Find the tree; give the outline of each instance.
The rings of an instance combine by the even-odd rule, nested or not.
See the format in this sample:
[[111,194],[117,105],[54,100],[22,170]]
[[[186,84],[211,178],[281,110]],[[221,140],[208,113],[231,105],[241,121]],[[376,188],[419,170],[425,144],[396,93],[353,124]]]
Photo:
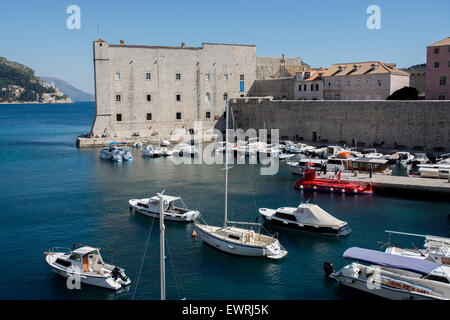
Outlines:
[[410,87],[405,86],[391,94],[386,100],[418,100],[418,91],[416,88]]

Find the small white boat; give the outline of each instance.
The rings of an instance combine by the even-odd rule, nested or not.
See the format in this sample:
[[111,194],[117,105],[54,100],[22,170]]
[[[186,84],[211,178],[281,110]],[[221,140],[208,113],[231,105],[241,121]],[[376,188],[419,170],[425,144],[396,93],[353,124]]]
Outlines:
[[[163,195],[164,200],[163,204],[164,219],[173,221],[188,222],[194,221],[199,215],[199,211],[195,210],[188,209],[180,197],[178,197]],[[159,218],[160,214],[160,201],[158,195],[151,198],[137,199],[129,199],[130,210],[134,209],[137,212],[144,215],[155,218]],[[178,201],[181,202],[181,206],[178,206],[174,203]]]
[[142,149],[141,150],[144,156],[151,157],[155,158],[161,156],[161,150],[158,148],[154,146],[150,145],[149,144],[146,148]]
[[170,146],[171,142],[170,144],[170,141],[166,140],[161,140],[160,142],[160,146],[162,147],[166,147]]
[[[434,262],[396,255],[378,251],[354,247],[346,250],[343,255],[344,258],[358,261],[344,267],[335,272],[332,263],[325,262],[323,266],[326,274],[331,278],[336,280],[339,284],[392,300],[450,300],[450,270],[449,266],[443,266]],[[358,262],[369,263],[369,266]]]
[[179,150],[178,154],[181,156],[189,156],[193,157],[199,154],[199,152],[197,148],[193,145],[191,145],[184,143],[180,143],[177,147],[178,151]]
[[261,147],[257,149],[258,156],[261,157],[277,157],[281,154],[281,150],[275,147],[271,146],[266,146],[268,147]]
[[[105,263],[100,253],[101,249],[88,246],[84,246],[77,248],[75,243],[72,250],[64,248],[55,248],[45,252],[46,256],[46,261],[55,273],[66,278],[69,278],[87,284],[114,290],[118,290],[130,284],[131,280],[125,275],[124,270],[116,266]],[[61,249],[65,251],[56,251]]]
[[123,160],[128,161],[132,161],[133,159],[131,152],[129,148],[127,148],[125,143],[119,143],[113,142],[108,145],[110,146],[101,150],[100,155],[101,158],[115,161],[119,161],[119,162]]
[[260,208],[259,212],[265,221],[271,224],[289,228],[301,231],[305,231],[327,235],[340,236],[347,236],[351,231],[347,222],[337,219],[322,209],[318,205],[307,203],[302,203],[297,208],[293,207],[282,207],[275,210],[274,209]]
[[405,166],[413,162],[414,158],[414,155],[413,155],[408,152],[397,152],[398,156],[397,163],[403,166]]
[[363,157],[373,159],[381,159],[385,156],[381,153],[378,153],[376,149],[372,148],[371,149],[367,149],[363,150]]
[[135,142],[133,145],[134,148],[138,148],[138,149],[142,148],[143,144],[142,142]]
[[[428,235],[424,235],[391,231],[386,231],[389,235],[389,242],[385,244],[387,247],[385,251],[387,253],[409,257],[419,259],[432,261],[441,264],[450,266],[450,238],[441,237]],[[390,242],[391,234],[398,234],[407,236],[418,237],[424,238],[424,245],[422,249],[415,248],[405,248],[393,245]]]
[[285,153],[281,154],[277,157],[281,160],[288,160],[296,156],[294,155],[296,154],[283,154]]

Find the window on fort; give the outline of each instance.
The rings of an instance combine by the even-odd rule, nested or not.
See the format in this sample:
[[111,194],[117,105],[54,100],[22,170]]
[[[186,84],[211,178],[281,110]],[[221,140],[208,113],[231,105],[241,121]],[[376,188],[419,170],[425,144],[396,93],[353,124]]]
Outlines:
[[241,74],[240,76],[240,80],[243,81],[244,81],[244,74]]
[[118,94],[116,96],[116,102],[120,102],[121,100],[121,96],[122,95]]
[[181,96],[182,95],[178,94],[176,96],[176,101],[181,101]]
[[359,95],[355,95],[355,100],[360,100],[360,96]]
[[180,73],[176,73],[176,80],[181,80],[181,74]]
[[205,75],[205,80],[210,80],[210,74],[208,73],[206,74]]
[[308,85],[304,84],[304,91],[307,91],[307,86]]
[[149,93],[146,97],[148,102],[152,101],[151,100],[151,96]]
[[446,100],[446,96],[444,95],[439,95],[438,98],[438,100]]
[[347,86],[349,89],[351,85],[351,81],[349,79],[347,82]]
[[176,114],[176,118],[177,120],[181,120],[181,112],[177,112]]
[[381,80],[377,80],[377,86],[381,87],[382,83],[382,81]]
[[302,91],[302,85],[299,85],[299,91]]
[[366,82],[366,86],[367,88],[370,87],[370,79],[367,79]]
[[224,74],[223,77],[224,81],[228,81],[228,74]]
[[207,119],[211,118],[211,113],[210,112],[206,112],[205,118],[206,117]]
[[210,94],[211,93],[207,92],[205,94],[205,102],[210,102],[211,99]]
[[314,92],[314,85],[312,83],[310,87],[312,92],[313,90]]
[[316,91],[319,91],[319,84],[316,84]]
[[151,80],[151,73],[146,73],[146,80]]
[[223,100],[226,100],[224,101],[228,100],[228,94],[226,91],[223,95]]
[[437,48],[434,48],[434,53],[437,54],[439,53],[439,47],[435,47]]
[[448,67],[450,67],[450,61],[448,61]]
[[439,68],[439,62],[434,62],[434,68]]
[[356,83],[356,88],[360,88],[360,80],[357,80]]
[[116,113],[116,121],[122,121],[122,114],[118,113],[117,115]]
[[441,76],[439,81],[439,85],[442,86],[446,86],[447,82],[447,77],[445,76]]
[[118,73],[115,73],[115,80],[120,80],[120,73],[116,72]]
[[331,83],[329,81],[328,83],[328,87],[330,90],[331,86]]
[[146,118],[149,122],[149,120],[152,120],[152,113],[148,113],[146,114]]

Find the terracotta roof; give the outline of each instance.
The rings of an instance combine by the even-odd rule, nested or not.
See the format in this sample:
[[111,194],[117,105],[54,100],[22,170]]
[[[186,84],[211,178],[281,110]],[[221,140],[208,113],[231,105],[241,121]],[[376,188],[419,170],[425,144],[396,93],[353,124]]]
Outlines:
[[430,45],[428,46],[430,47],[439,46],[450,45],[450,37],[446,37],[448,38],[445,38],[437,42]]
[[346,76],[355,75],[378,74],[382,74],[389,73],[397,75],[402,75],[409,76],[409,73],[395,68],[395,64],[390,63],[386,63],[378,61],[370,61],[366,62],[360,62],[346,63],[334,64],[324,72],[323,76]]
[[311,81],[313,81],[319,78],[319,76],[323,74],[327,70],[314,70],[312,71],[316,71],[312,76],[304,80],[304,82]]

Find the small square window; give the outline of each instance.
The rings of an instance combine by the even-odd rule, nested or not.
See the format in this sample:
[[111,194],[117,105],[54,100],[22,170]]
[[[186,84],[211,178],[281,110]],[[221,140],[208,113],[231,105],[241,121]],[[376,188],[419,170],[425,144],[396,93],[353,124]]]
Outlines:
[[351,86],[351,82],[349,79],[347,82],[347,87],[350,88]]
[[435,47],[434,49],[434,53],[437,54],[439,53],[439,47]]
[[448,61],[448,67],[450,67],[450,61]]
[[223,95],[223,100],[226,100],[224,101],[228,100],[228,93],[225,92]]
[[210,80],[210,74],[208,73],[206,74],[205,75],[205,80],[208,80],[206,81]]
[[151,100],[151,95],[149,94],[148,93],[147,97],[146,97],[148,102],[152,101]]
[[176,94],[176,101],[181,101],[181,95],[180,94]]
[[118,113],[117,115],[116,113],[116,121],[122,121],[122,114]]
[[211,113],[210,112],[206,112],[205,118],[206,117],[207,119],[211,118]]
[[228,74],[224,74],[223,77],[224,81],[228,81]]
[[434,68],[439,68],[439,62],[434,62]]
[[152,120],[152,113],[147,113],[146,115],[146,119],[149,121]]
[[244,81],[244,74],[241,74],[240,77],[240,81]]
[[122,95],[118,94],[116,96],[116,102],[120,102],[121,100],[121,96]]
[[438,100],[446,100],[446,96],[444,95],[439,95],[438,98]]
[[181,112],[177,112],[176,114],[176,118],[177,120],[181,120]]
[[181,80],[181,74],[180,73],[176,73],[176,80]]
[[205,94],[205,102],[210,102],[211,99],[210,94],[211,93],[207,92]]
[[382,81],[381,80],[377,80],[377,86],[381,87],[382,83]]
[[118,73],[115,73],[115,80],[120,80],[120,73],[116,72]]
[[151,73],[146,73],[146,80],[151,80]]
[[440,86],[446,86],[447,82],[447,77],[445,76],[440,76],[439,83]]

